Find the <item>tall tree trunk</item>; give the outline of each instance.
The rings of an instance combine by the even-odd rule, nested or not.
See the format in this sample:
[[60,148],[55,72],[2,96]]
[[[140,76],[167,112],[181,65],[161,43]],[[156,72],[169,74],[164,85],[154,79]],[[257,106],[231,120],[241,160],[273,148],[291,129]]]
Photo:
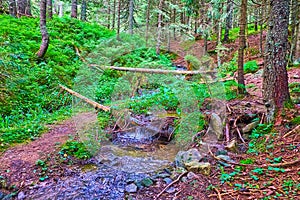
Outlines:
[[233,14],[232,16],[233,8],[233,1],[231,0],[227,0],[227,4],[226,13],[227,13],[226,20],[225,31],[223,40],[225,43],[229,42],[229,32],[232,27],[232,18]]
[[289,58],[290,62],[293,62],[295,58],[296,49],[298,41],[297,40],[297,32],[299,21],[299,14],[300,10],[298,0],[292,0],[291,5],[291,34],[292,38],[291,42],[291,46]]
[[63,2],[59,1],[58,4],[58,11],[59,9],[58,13],[59,17],[63,17],[64,14],[63,9]]
[[133,0],[129,0],[129,16],[128,20],[129,24],[129,34],[132,35],[133,35],[133,25],[134,21],[133,20],[134,6],[134,2]]
[[31,0],[27,0],[27,4],[25,10],[25,15],[27,16],[31,16],[32,15],[31,12]]
[[159,55],[160,53],[161,42],[162,28],[162,14],[163,0],[160,0],[159,3],[159,11],[160,11],[158,15],[158,19],[157,32],[157,39],[156,43],[157,41],[156,48],[156,54]]
[[16,1],[14,0],[9,0],[9,14],[14,17],[18,16],[17,15]]
[[110,29],[110,20],[111,22],[110,16],[111,18],[110,14],[111,15],[110,0],[107,0],[107,28]]
[[298,23],[298,24],[296,32],[296,42],[294,51],[295,53],[295,57],[294,55],[295,60],[296,60],[300,62],[300,21],[299,23],[300,17],[300,13],[298,17],[299,18]]
[[81,9],[81,18],[80,16],[81,21],[86,21],[87,19],[86,13],[87,7],[87,1],[86,0],[82,0]]
[[0,14],[3,14],[5,11],[3,4],[3,0],[0,0]]
[[151,0],[147,0],[147,4],[146,15],[146,30],[145,35],[146,43],[146,47],[148,44],[149,31],[150,15],[150,6]]
[[260,35],[259,46],[259,50],[262,57],[263,55],[263,31],[264,17],[264,13],[265,5],[261,5],[260,10]]
[[267,108],[267,122],[273,122],[276,118],[276,122],[280,121],[280,113],[283,107],[284,107],[284,103],[290,100],[290,97],[288,87],[288,77],[286,68],[287,66],[288,35],[289,15],[289,0],[271,0],[270,5],[271,10],[269,20],[269,28],[267,37],[266,48],[266,54],[264,62],[263,85],[263,97],[265,104]]
[[112,29],[114,30],[115,29],[115,25],[116,11],[116,0],[113,0],[113,9],[112,13],[113,11],[112,16]]
[[71,17],[73,18],[77,18],[77,0],[72,0],[71,11]]
[[120,40],[120,21],[121,15],[120,17],[121,13],[121,0],[118,0],[118,4],[117,19],[117,40]]
[[53,4],[52,0],[47,0],[47,6],[48,10],[47,15],[49,19],[52,19],[53,17]]
[[244,77],[244,50],[246,47],[246,31],[245,31],[247,23],[247,0],[242,0],[240,11],[240,23],[239,40],[238,59],[238,78],[237,76],[238,82],[238,90],[239,94],[244,94],[246,93]]
[[17,13],[19,17],[20,17],[25,15],[26,5],[27,7],[27,0],[17,0]]
[[49,36],[47,31],[46,22],[46,14],[47,0],[41,0],[40,5],[40,29],[42,37],[42,42],[39,51],[37,52],[37,56],[40,58],[44,57],[44,56],[47,51],[49,44]]

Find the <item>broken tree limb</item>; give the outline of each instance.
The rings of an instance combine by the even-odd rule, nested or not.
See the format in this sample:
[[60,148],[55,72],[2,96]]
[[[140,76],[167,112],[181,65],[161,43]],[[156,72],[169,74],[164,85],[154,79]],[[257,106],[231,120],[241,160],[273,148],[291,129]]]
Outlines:
[[204,74],[213,73],[217,73],[217,71],[199,71],[201,70],[194,71],[190,71],[172,70],[152,69],[146,68],[129,68],[125,67],[107,66],[101,66],[93,64],[91,64],[88,66],[94,67],[98,67],[102,69],[109,69],[121,71],[126,71],[140,73],[146,73],[163,74],[167,74],[184,75],[189,75]]
[[110,111],[110,107],[106,106],[105,106],[94,101],[74,91],[64,86],[60,85],[59,86],[60,88],[66,91],[72,95],[77,97],[83,100],[87,103],[91,105],[95,108],[102,109],[100,110],[106,111]]

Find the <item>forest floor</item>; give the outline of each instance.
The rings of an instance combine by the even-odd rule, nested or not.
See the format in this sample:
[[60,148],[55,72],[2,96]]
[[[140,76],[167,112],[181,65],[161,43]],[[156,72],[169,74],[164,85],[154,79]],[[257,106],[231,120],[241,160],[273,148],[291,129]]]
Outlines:
[[[219,161],[213,156],[207,153],[208,160],[213,165],[210,177],[199,174],[195,174],[192,178],[185,181],[177,181],[172,185],[176,192],[172,193],[164,193],[157,199],[260,199],[258,198],[271,199],[275,198],[282,199],[295,199],[299,197],[300,193],[300,173],[299,163],[292,163],[296,159],[300,159],[300,126],[295,126],[288,124],[292,117],[299,116],[300,106],[296,104],[295,108],[286,111],[286,121],[283,120],[281,125],[274,127],[278,134],[265,138],[264,142],[272,146],[264,153],[256,154],[243,154],[229,153],[230,157],[234,162],[229,164],[221,170],[218,166]],[[71,137],[76,137],[76,121],[80,121],[83,125],[89,123],[95,119],[95,113],[79,113],[72,118],[54,125],[49,126],[49,131],[34,141],[14,146],[0,156],[0,172],[1,176],[6,177],[6,182],[0,182],[1,184],[14,185],[20,189],[38,182],[40,177],[40,168],[36,164],[36,160],[45,160],[49,159],[53,162],[51,176],[53,177],[57,176],[69,166],[63,165],[56,160],[59,147]],[[262,78],[260,73],[245,75],[246,84],[255,86],[248,89],[249,95],[242,99],[236,99],[228,102],[228,117],[232,120],[242,117],[246,113],[264,113],[265,109],[262,100]],[[195,56],[201,56],[202,52],[200,47],[203,41],[199,41],[184,48],[179,43],[171,45],[171,49],[176,49],[175,51],[180,56],[177,62],[183,62],[183,57],[188,53],[196,52]],[[168,185],[161,180],[154,185],[139,191],[135,196],[138,199],[152,199],[162,191]],[[296,82],[300,83],[300,68],[292,68],[288,70],[289,78],[289,83]],[[251,47],[258,48],[258,37],[254,38],[249,38]],[[256,59],[262,68],[262,59],[258,56],[248,56],[246,60]],[[227,46],[231,52],[235,52],[238,47],[235,42]],[[250,160],[252,162],[244,164],[240,162],[242,160]],[[210,49],[214,48],[215,44],[209,44]],[[197,143],[192,145],[197,148]],[[213,153],[217,149],[212,149]],[[219,177],[223,177],[222,181]]]

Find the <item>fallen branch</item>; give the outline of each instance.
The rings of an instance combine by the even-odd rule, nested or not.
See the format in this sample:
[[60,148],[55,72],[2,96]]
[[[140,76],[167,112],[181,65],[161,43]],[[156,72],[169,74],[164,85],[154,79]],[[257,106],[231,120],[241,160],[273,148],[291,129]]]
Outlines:
[[217,192],[218,198],[220,200],[222,200],[222,197],[220,191],[215,187],[212,188]]
[[93,64],[91,64],[88,66],[94,67],[98,67],[102,69],[108,69],[122,71],[126,71],[140,73],[146,73],[163,74],[170,74],[185,75],[189,75],[204,74],[213,73],[217,73],[217,71],[198,71],[200,70],[194,71],[190,71],[172,70],[152,69],[146,68],[129,68],[125,67],[107,66],[101,66]]
[[86,62],[86,60],[80,55],[80,51],[79,51],[78,47],[77,47],[74,45],[75,50],[77,55],[82,62]]
[[296,126],[295,128],[284,135],[283,138],[285,138],[295,133],[299,133],[300,131],[300,125]]
[[176,180],[175,180],[166,186],[155,198],[155,200],[157,200],[168,188],[180,180],[181,178],[182,177],[189,172],[186,171],[182,173],[181,173]]
[[110,111],[110,107],[102,105],[82,95],[64,86],[60,85],[59,86],[60,88],[77,97],[83,100],[87,103],[91,105],[95,108],[102,109],[100,110],[106,111]]
[[262,168],[273,167],[285,167],[293,165],[300,163],[300,159],[294,161],[281,163],[269,164],[258,165],[252,164],[244,164],[233,162],[223,159],[219,157],[216,157],[212,152],[210,148],[210,146],[208,146],[208,150],[212,157],[217,160],[228,163],[228,164],[241,166],[250,167],[258,167]]

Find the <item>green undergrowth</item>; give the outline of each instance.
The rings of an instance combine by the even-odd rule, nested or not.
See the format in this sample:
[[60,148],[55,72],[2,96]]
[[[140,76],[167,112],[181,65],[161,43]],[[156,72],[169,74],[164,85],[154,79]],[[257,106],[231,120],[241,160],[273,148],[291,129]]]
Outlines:
[[45,129],[44,124],[51,123],[57,120],[61,120],[66,116],[70,116],[71,97],[62,93],[57,85],[61,84],[71,87],[73,84],[73,80],[82,62],[76,53],[76,48],[83,56],[93,50],[101,41],[115,35],[113,32],[95,24],[88,24],[75,19],[54,17],[54,19],[47,21],[47,27],[50,37],[50,42],[48,50],[43,59],[38,59],[35,54],[39,50],[39,46],[41,42],[41,36],[39,26],[39,19],[23,17],[18,19],[5,15],[0,15],[0,26],[5,28],[0,28],[0,117],[0,150],[3,151],[12,144],[21,142],[38,137]]

